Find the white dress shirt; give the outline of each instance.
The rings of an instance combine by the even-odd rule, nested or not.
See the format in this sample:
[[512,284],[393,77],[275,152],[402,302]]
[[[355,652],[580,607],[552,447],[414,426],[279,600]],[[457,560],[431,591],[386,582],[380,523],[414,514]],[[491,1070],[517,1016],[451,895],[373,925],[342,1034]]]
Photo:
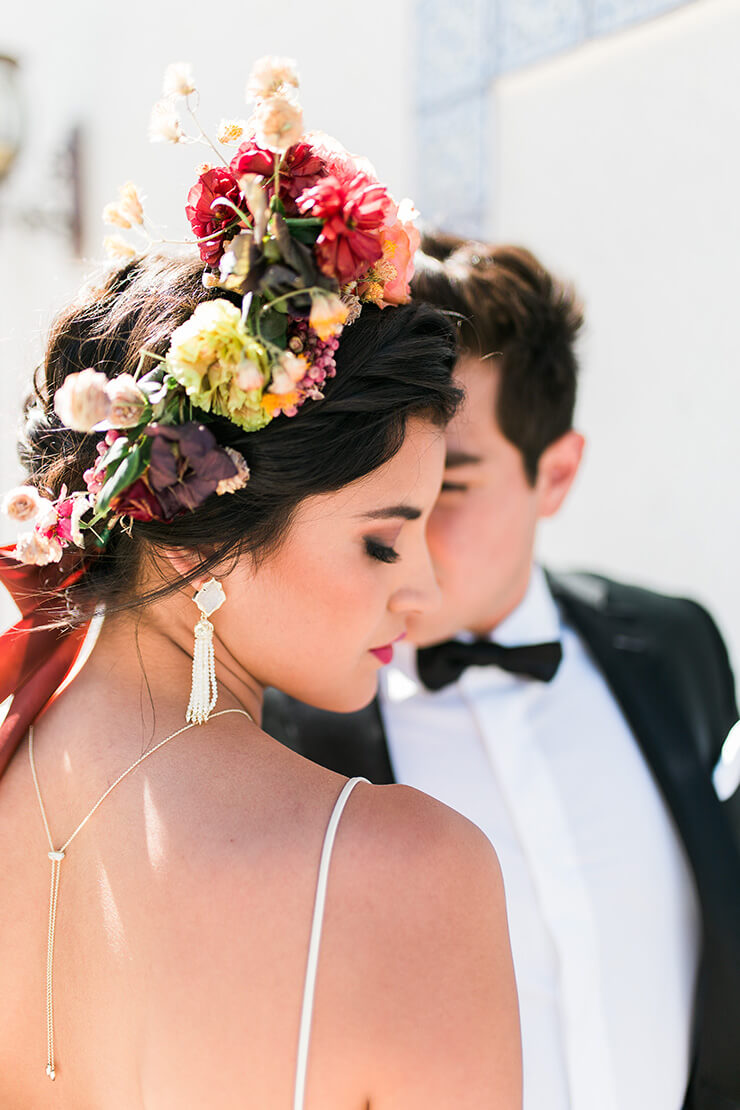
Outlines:
[[523,602],[495,631],[491,639],[508,646],[561,639],[564,658],[551,684],[514,676],[492,666],[467,668],[459,681],[437,692],[426,691],[416,676],[414,649],[404,643],[398,645],[395,663],[382,671],[380,699],[395,777],[436,797],[476,822],[495,845],[503,871],[521,1015],[524,1061],[524,1110],[681,1110],[688,1078],[693,997],[699,952],[699,913],[693,880],[672,819],[631,731],[604,680],[578,636],[563,621],[540,568],[535,567]]

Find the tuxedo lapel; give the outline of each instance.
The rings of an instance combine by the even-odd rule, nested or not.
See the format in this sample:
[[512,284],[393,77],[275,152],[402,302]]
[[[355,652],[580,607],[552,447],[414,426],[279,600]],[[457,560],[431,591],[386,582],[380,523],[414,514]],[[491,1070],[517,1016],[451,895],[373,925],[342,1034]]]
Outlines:
[[299,715],[293,715],[300,728],[300,741],[295,748],[312,760],[349,777],[361,776],[376,784],[388,784],[394,781],[385,734],[377,699],[360,711],[347,714],[333,714],[302,705]]
[[657,643],[642,623],[638,609],[609,597],[608,583],[590,582],[604,587],[600,595],[579,595],[570,582],[548,575],[553,594],[562,607],[569,624],[579,633],[605,678],[626,717],[672,813],[692,867],[701,904],[704,940],[700,983],[697,998],[697,1042],[696,1065],[684,1110],[740,1110],[737,1031],[740,1026],[740,857],[726,817],[714,791],[711,778],[701,761],[693,730],[696,725],[688,709],[691,701],[678,686],[669,668],[670,642]]

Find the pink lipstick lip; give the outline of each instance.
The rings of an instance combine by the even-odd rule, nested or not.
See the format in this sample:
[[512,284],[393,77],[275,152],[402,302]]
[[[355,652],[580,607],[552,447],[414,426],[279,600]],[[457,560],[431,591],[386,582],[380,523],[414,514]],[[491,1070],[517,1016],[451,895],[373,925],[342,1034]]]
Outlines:
[[406,632],[404,631],[392,641],[388,644],[377,648],[370,649],[371,653],[384,665],[390,663],[393,658],[393,645],[406,637]]

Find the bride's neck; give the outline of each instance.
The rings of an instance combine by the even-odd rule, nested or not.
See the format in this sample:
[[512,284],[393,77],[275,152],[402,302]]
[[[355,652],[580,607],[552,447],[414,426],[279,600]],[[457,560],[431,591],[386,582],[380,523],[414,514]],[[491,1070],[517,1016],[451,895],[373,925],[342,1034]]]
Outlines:
[[[106,615],[91,654],[79,677],[80,686],[106,691],[106,700],[112,697],[118,702],[137,706],[148,704],[155,718],[161,720],[171,716],[184,718],[191,683],[194,617],[188,620],[180,605],[165,601],[151,606],[145,611],[122,612]],[[215,633],[214,648],[219,696],[217,708],[238,707],[245,709],[259,724],[262,708],[262,687],[228,650]]]

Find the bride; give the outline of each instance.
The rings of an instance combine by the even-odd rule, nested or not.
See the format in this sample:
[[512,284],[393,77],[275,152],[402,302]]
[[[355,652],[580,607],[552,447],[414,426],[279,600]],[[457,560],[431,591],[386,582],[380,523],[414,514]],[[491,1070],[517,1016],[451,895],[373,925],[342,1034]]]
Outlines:
[[[225,168],[203,168],[187,205],[202,261],[137,252],[57,320],[27,414],[22,449],[29,483],[6,496],[6,509],[25,529],[0,569],[25,618],[0,644],[0,683],[14,701],[0,733],[0,833],[3,885],[0,926],[0,1105],[13,1109],[254,1108],[514,1110],[521,1105],[518,1018],[500,871],[487,839],[461,816],[410,788],[345,780],[287,750],[259,729],[263,688],[271,684],[321,708],[350,712],[368,703],[408,619],[438,602],[423,533],[441,481],[444,427],[460,399],[451,379],[455,348],[450,327],[438,312],[404,303],[414,235],[378,179],[324,136],[301,134],[293,67],[271,58],[254,69],[255,125]],[[137,192],[127,185],[115,211],[131,225],[143,226]],[[193,88],[184,66],[167,76],[186,108]]]

